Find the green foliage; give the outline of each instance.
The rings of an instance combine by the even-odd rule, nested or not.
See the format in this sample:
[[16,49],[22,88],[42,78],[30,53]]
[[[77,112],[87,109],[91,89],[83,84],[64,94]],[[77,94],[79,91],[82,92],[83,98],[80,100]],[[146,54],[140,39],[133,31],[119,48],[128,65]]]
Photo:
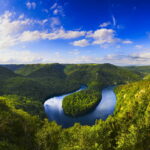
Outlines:
[[[43,105],[42,103],[38,101],[34,101],[31,99],[24,97],[16,95],[6,95],[4,96],[0,96],[1,108],[2,109],[10,107],[13,108],[17,109],[21,109],[27,112],[32,115],[36,115],[41,117],[41,118],[45,116],[44,112],[43,111]],[[3,103],[6,104],[8,105],[2,105]]]
[[77,92],[65,97],[63,101],[62,107],[63,107],[65,114],[75,117],[81,115],[82,115],[92,110],[99,102],[101,98],[100,93],[99,91],[91,90],[85,90]]
[[39,125],[40,121],[39,118],[36,116],[32,116],[30,115],[26,112],[20,109],[16,109],[15,106],[8,97],[0,97],[0,139],[0,149],[6,149],[23,150],[27,150],[34,149],[35,147],[35,138],[34,136],[38,129],[40,124]]
[[17,73],[21,75],[18,75],[9,70],[5,68],[1,67],[0,73],[0,95],[5,94],[14,94],[31,98],[35,100],[41,101],[43,102],[47,99],[53,96],[64,94],[76,90],[81,86],[79,85],[87,85],[90,89],[101,90],[102,87],[109,85],[124,83],[126,83],[131,81],[140,80],[140,75],[136,74],[131,71],[109,64],[93,64],[71,65],[51,64],[39,64],[35,65],[25,65],[15,71]]
[[129,67],[124,67],[132,71],[137,72],[144,74],[146,74],[150,73],[150,66],[127,66]]
[[144,79],[145,80],[150,80],[150,74],[149,74],[145,76]]
[[25,64],[7,64],[9,65],[3,64],[5,65],[0,65],[10,70],[15,71],[20,69],[25,66],[23,65]]
[[45,66],[44,64],[40,64],[34,65],[30,64],[32,65],[25,65],[15,70],[15,73],[25,76],[26,76],[39,69]]
[[40,150],[54,150],[58,149],[59,142],[60,138],[60,134],[62,130],[61,126],[59,126],[54,122],[48,122],[47,118],[46,120],[45,118],[42,128],[37,132],[36,137],[36,139]]
[[[39,66],[33,65],[25,76],[17,75],[11,71],[0,66],[0,94],[18,94],[16,95],[4,95],[0,97],[0,150],[68,150],[149,150],[150,148],[150,90],[150,81],[146,79],[146,80],[130,83],[129,82],[141,79],[141,75],[129,70],[109,64],[97,65],[98,64],[76,65],[68,65],[51,64],[47,65],[43,65]],[[124,83],[129,83],[129,84],[118,86],[115,90],[117,98],[117,103],[114,114],[108,117],[105,121],[99,120],[96,121],[95,125],[91,126],[81,126],[80,124],[76,124],[72,127],[63,130],[60,126],[53,122],[49,122],[43,119],[42,103],[38,100],[43,100],[52,96],[70,92],[80,87],[81,84],[88,85],[88,89],[68,96],[66,104],[69,113],[76,114],[78,112],[83,113],[84,111],[88,111],[99,101],[100,91],[104,86],[115,84],[121,84]],[[29,67],[24,68],[24,72]],[[37,69],[31,70],[32,67]]]
[[[7,150],[60,150],[149,150],[150,148],[150,107],[150,81],[141,81],[119,86],[115,90],[117,98],[117,104],[114,115],[108,117],[106,121],[97,120],[94,126],[82,126],[76,123],[74,126],[63,130],[60,126],[53,122],[48,122],[48,120],[41,120],[35,113],[31,113],[30,107],[28,110],[28,106],[33,105],[38,105],[31,100],[27,98],[22,98],[14,95],[4,96],[0,97],[0,149]],[[26,111],[30,113],[24,112]],[[31,115],[34,114],[35,116]]]
[[149,115],[148,115],[150,111],[149,107],[150,103],[150,82],[148,81],[139,81],[141,82],[137,82],[126,85],[119,86],[116,90],[118,100],[115,112],[115,116],[120,122],[122,119],[122,127],[119,132],[119,134],[117,138],[117,145],[118,145],[116,149],[123,150],[131,149],[136,150],[141,150],[150,149],[150,144],[147,143],[150,139],[150,134],[149,136],[150,130],[150,123],[147,119],[149,118]]
[[17,76],[15,73],[8,69],[1,66],[0,67],[0,80],[2,80],[13,77]]

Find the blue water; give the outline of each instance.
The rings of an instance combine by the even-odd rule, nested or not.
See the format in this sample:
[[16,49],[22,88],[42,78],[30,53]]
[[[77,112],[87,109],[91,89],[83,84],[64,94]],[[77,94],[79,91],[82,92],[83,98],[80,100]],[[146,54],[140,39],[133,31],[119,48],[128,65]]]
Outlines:
[[[50,121],[55,121],[59,124],[66,128],[74,125],[74,123],[78,123],[77,122],[83,125],[92,125],[94,124],[96,119],[101,119],[105,120],[109,115],[113,114],[116,103],[116,96],[113,90],[114,90],[114,86],[110,86],[108,87],[103,89],[102,92],[102,98],[100,102],[93,111],[90,112],[85,115],[78,117],[72,118],[74,117],[70,117],[66,115],[65,115],[63,110],[62,105],[63,98],[71,93],[60,96],[58,96],[51,98],[46,101],[45,101],[44,105],[45,111]],[[87,87],[82,86],[79,90],[75,91],[76,92],[82,90],[83,90]]]

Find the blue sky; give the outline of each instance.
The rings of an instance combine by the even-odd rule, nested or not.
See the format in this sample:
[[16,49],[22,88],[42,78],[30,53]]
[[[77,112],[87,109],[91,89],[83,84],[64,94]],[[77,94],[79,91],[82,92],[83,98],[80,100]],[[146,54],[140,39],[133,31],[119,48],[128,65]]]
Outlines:
[[118,65],[150,65],[150,43],[149,45],[150,37],[150,1],[146,0],[71,0],[4,0],[0,0],[1,9],[0,10],[0,63],[2,64],[43,63],[56,63],[54,62],[63,63],[110,63]]

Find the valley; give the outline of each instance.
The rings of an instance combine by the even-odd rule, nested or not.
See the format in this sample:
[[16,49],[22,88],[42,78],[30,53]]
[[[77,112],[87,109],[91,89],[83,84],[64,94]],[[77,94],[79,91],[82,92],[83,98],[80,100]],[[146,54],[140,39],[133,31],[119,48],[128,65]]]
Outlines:
[[149,141],[150,137],[149,133],[150,131],[150,93],[150,81],[148,67],[121,67],[110,64],[40,64],[34,65],[7,65],[0,66],[0,139],[0,149],[7,150],[61,150],[142,150],[146,150],[150,149]]

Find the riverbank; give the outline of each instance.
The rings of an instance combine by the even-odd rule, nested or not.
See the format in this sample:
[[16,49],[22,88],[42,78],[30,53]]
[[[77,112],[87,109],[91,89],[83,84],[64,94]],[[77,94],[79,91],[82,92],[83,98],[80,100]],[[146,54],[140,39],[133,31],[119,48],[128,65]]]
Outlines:
[[[93,125],[97,119],[101,119],[105,120],[109,115],[113,114],[113,113],[115,106],[116,102],[116,98],[115,94],[113,90],[114,90],[114,86],[110,86],[105,88],[102,90],[102,98],[100,102],[97,105],[94,110],[82,116],[75,117],[71,117],[65,114],[62,107],[62,102],[65,96],[68,96],[68,94],[60,96],[58,96],[51,98],[46,101],[45,101],[44,105],[45,111],[50,121],[55,121],[60,125],[61,125],[66,128],[74,125],[74,123],[79,123],[83,125]],[[79,90],[83,90],[83,87],[82,89]]]

